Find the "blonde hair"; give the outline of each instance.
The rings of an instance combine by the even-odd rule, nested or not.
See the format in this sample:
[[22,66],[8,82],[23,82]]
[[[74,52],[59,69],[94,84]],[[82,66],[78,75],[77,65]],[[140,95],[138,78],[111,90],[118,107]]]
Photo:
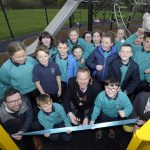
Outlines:
[[52,101],[51,97],[47,94],[42,94],[37,97],[36,98],[36,102],[38,106],[39,106],[49,103],[47,102],[52,102]]

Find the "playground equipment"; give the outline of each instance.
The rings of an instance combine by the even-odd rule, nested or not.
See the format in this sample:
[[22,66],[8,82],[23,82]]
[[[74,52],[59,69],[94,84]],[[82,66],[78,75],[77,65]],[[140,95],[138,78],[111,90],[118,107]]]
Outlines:
[[[148,121],[139,129],[138,129],[132,138],[127,148],[127,150],[150,150],[150,133],[149,135],[150,127],[150,120]],[[15,143],[13,141],[8,134],[2,127],[1,125],[0,128],[0,134],[1,132],[0,141],[0,149],[5,150],[11,150],[9,149],[15,150],[19,150]],[[53,130],[58,130],[56,129],[55,129]],[[82,130],[82,125],[81,128]],[[40,130],[39,132],[41,132]],[[32,133],[31,134],[32,136]]]
[[14,142],[10,137],[8,133],[4,130],[2,126],[0,124],[0,131],[1,135],[0,138],[0,149],[5,150],[11,150],[9,149],[14,150],[19,150],[19,149]]
[[[60,30],[64,24],[69,18],[73,13],[82,1],[83,0],[68,0],[62,8],[53,19],[49,24],[44,30],[44,31],[48,31],[52,36],[55,36]],[[38,40],[36,40],[36,41],[31,44],[31,45],[27,47],[27,53],[28,55],[34,53],[36,46],[37,48]]]
[[[110,30],[112,29],[112,24],[115,22],[117,22],[117,26],[120,26],[119,21],[123,24],[124,27],[128,32],[130,35],[130,31],[128,29],[131,17],[135,11],[135,10],[141,6],[149,5],[150,4],[150,0],[132,0],[132,6],[130,10],[128,19],[127,20],[127,24],[124,22],[119,3],[122,2],[127,2],[124,0],[83,0],[67,0],[67,1],[57,14],[49,24],[44,30],[49,32],[53,36],[55,36],[60,30],[64,24],[70,17],[74,12],[81,2],[87,3],[88,9],[88,30],[92,32],[93,16],[94,15],[98,14],[99,11],[104,10],[106,11],[106,8],[111,8],[113,5],[113,14],[111,19],[111,23]],[[27,53],[28,55],[34,53],[35,50],[37,46],[38,40],[37,40],[27,47]],[[5,15],[5,18],[11,34],[11,37],[13,37],[13,33],[12,31],[4,9],[3,10],[2,0],[0,0],[2,9]],[[118,15],[119,17],[121,19],[118,19]]]
[[150,133],[149,135],[150,127],[150,120],[146,122],[141,128],[137,130],[129,144],[127,148],[127,150],[150,150]]

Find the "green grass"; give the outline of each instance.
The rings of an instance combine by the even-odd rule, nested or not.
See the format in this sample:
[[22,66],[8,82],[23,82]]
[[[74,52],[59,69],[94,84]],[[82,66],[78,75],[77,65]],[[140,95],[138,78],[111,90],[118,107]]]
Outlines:
[[[27,34],[38,31],[42,31],[47,26],[45,17],[45,13],[44,9],[27,9],[23,10],[6,10],[7,15],[9,20],[12,31],[15,37],[22,35]],[[0,40],[11,38],[7,25],[5,20],[4,15],[2,11],[0,11]],[[76,19],[76,22],[80,22],[80,21],[85,23],[86,22],[87,24],[88,13],[86,9],[79,9],[76,11],[81,11],[81,19]],[[48,9],[48,15],[49,23],[59,10],[57,9]],[[102,12],[99,12],[96,17],[97,19],[103,18],[103,16]],[[110,19],[111,17],[111,12],[108,11],[106,14],[106,19]],[[127,17],[129,13],[127,12],[122,12],[123,16]],[[136,16],[134,17],[141,17],[140,13],[136,13]],[[68,22],[65,24],[67,25],[70,23]]]
[[[11,10],[7,11],[7,14],[9,21],[11,27],[14,35],[15,37],[21,35],[37,31],[41,31],[42,30],[47,26],[46,22],[44,9],[33,9],[31,10]],[[1,10],[0,12],[0,39],[5,39],[10,37],[10,35],[5,19],[3,14]],[[50,9],[52,10],[48,10],[48,14],[49,20],[50,20],[54,17],[58,10],[56,9]]]

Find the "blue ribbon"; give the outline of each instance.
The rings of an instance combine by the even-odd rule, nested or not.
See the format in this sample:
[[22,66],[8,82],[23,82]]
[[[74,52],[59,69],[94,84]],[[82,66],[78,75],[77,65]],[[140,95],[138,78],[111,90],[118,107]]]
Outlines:
[[29,132],[21,134],[17,134],[20,135],[24,135],[22,136],[29,135],[42,135],[47,133],[52,134],[65,132],[70,131],[78,131],[85,130],[94,129],[107,127],[116,126],[129,124],[133,124],[137,122],[137,119],[127,119],[129,120],[125,120],[115,121],[109,122],[99,123],[91,125],[82,125],[70,127],[57,128],[44,130]]

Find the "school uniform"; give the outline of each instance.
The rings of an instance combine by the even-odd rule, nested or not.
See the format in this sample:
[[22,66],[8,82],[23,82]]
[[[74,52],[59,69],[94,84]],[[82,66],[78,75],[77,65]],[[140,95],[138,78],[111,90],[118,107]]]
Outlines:
[[61,58],[59,54],[57,54],[53,59],[53,61],[57,63],[60,69],[61,73],[61,81],[65,82],[67,83],[70,78],[76,76],[77,70],[78,69],[76,61],[74,57],[72,56],[74,55],[68,54],[68,55],[65,59]]
[[80,38],[78,38],[76,43],[74,43],[69,39],[67,39],[67,43],[69,48],[69,52],[72,53],[72,50],[73,46],[78,45],[80,45],[83,49],[83,58],[86,59],[87,59],[88,55],[88,52],[87,45],[84,39]]
[[0,80],[0,104],[3,100],[1,99],[3,99],[5,91],[7,90],[7,88]]
[[61,76],[61,73],[59,67],[56,63],[52,62],[50,62],[49,61],[48,66],[45,66],[41,64],[40,63],[35,66],[33,70],[33,82],[40,81],[40,85],[41,85],[45,93],[49,94],[50,95],[55,98],[54,101],[58,99],[57,95],[58,89],[58,84],[56,78],[56,76]]
[[22,93],[20,94],[24,94],[23,95],[32,91],[36,89],[35,83],[32,80],[32,71],[34,67],[37,63],[34,59],[28,56],[27,56],[26,60],[24,64],[19,64],[15,63],[10,59],[9,59],[1,66],[0,71],[0,79],[4,84],[4,85],[8,87],[12,87],[16,89]]
[[49,51],[50,57],[54,57],[57,53],[58,55],[58,51],[56,47],[51,47],[53,48],[49,48]]
[[[110,121],[112,120],[112,122],[114,118],[118,118],[119,114],[118,111],[120,110],[124,110],[125,114],[125,117],[128,117],[132,112],[133,108],[131,103],[128,97],[124,92],[120,91],[118,93],[115,98],[112,98],[108,97],[108,95],[104,92],[106,91],[102,91],[101,94],[100,92],[96,98],[94,106],[93,112],[91,116],[91,120],[95,122],[97,118],[97,117],[101,115],[101,111],[106,117],[106,118],[108,117],[111,119],[107,120],[104,121]],[[100,117],[99,119],[101,119]]]
[[135,33],[131,35],[125,40],[124,44],[130,44],[132,47],[133,54],[137,51],[143,47],[140,45],[138,45],[134,43],[135,39],[139,38],[137,37],[139,36]]
[[[118,58],[118,54],[115,48],[113,47],[109,50],[111,51],[106,52],[103,50],[101,46],[99,47],[97,47],[90,55],[87,60],[87,65],[92,71],[93,72],[93,76],[100,81],[104,81],[107,76],[108,76],[108,70],[110,65],[114,60]],[[103,67],[101,71],[96,70],[96,66],[98,65],[103,65]]]
[[[61,127],[67,126],[66,127],[72,126],[69,118],[67,117],[63,107],[59,104],[57,103],[53,103],[52,106],[52,112],[48,113],[43,111],[44,110],[40,110],[38,114],[38,119],[40,123],[44,128],[45,129],[51,129]],[[71,139],[71,135],[65,133],[61,133],[63,134],[60,134],[65,141],[69,141]],[[54,141],[58,139],[59,138],[59,134],[51,134],[49,138]]]
[[136,50],[133,56],[133,60],[139,65],[140,76],[140,80],[143,80],[141,81],[146,80],[149,84],[150,82],[150,76],[149,72],[147,75],[145,72],[146,69],[150,69],[150,52],[144,51],[144,47],[138,47],[140,48]]
[[138,67],[137,63],[136,63],[132,60],[130,59],[128,64],[124,65],[122,62],[121,58],[118,58],[118,59],[114,61],[111,65],[110,69],[109,70],[108,76],[110,77],[114,77],[117,78],[120,83],[121,83],[121,87],[122,91],[126,92],[126,94],[130,94],[134,92],[135,89],[138,85],[140,81],[139,67]]

